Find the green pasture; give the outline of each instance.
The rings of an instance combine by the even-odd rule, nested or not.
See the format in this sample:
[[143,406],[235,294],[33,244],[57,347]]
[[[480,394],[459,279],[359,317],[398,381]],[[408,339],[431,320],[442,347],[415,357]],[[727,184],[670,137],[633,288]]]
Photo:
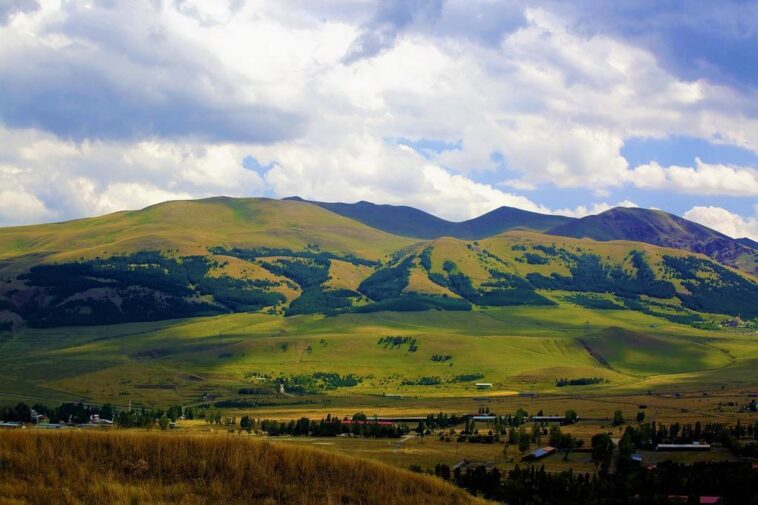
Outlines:
[[[437,311],[398,313],[346,314],[334,317],[312,316],[279,317],[262,314],[238,314],[196,319],[96,327],[22,330],[0,344],[0,401],[3,393],[114,403],[202,403],[208,394],[214,399],[238,398],[237,390],[262,384],[255,376],[284,377],[320,372],[359,376],[362,382],[354,387],[340,387],[315,396],[279,395],[264,400],[276,403],[320,402],[351,396],[395,394],[407,397],[446,397],[507,394],[522,391],[569,394],[593,394],[666,388],[728,385],[751,386],[758,368],[758,338],[754,334],[702,331],[629,310],[589,310],[563,303],[560,307],[510,307],[462,313]],[[555,380],[561,378],[599,377],[607,381],[601,385],[556,388]],[[416,349],[412,353],[408,344],[392,347],[377,344],[380,337],[413,337]],[[493,389],[478,391],[474,382],[492,382]],[[440,384],[418,385],[420,378],[437,378]],[[434,355],[445,357],[434,362]]]

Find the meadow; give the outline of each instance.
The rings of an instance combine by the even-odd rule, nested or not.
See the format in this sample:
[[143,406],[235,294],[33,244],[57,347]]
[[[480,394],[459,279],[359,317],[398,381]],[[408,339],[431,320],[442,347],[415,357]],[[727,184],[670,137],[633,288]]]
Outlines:
[[[555,307],[515,307],[484,309],[463,313],[442,311],[279,317],[263,314],[238,314],[173,321],[106,326],[24,330],[11,334],[0,343],[0,378],[6,403],[23,396],[45,402],[78,400],[119,405],[193,405],[215,400],[249,399],[262,404],[361,404],[392,405],[398,398],[493,397],[528,392],[551,395],[595,395],[753,387],[758,361],[758,338],[749,332],[699,330],[633,311],[592,310],[565,304]],[[304,391],[295,387],[319,374],[353,375],[354,383]],[[601,377],[602,384],[557,387],[558,378]],[[254,399],[238,394],[240,388],[269,387],[273,394]],[[384,337],[407,338],[400,346],[380,343]],[[478,390],[475,382],[492,383],[492,389]],[[284,382],[285,394],[277,394],[278,382]]]

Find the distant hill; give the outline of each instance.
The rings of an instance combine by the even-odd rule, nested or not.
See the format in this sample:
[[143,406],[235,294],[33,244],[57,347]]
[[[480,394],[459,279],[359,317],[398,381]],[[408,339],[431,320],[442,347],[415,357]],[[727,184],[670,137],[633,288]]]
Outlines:
[[739,243],[745,246],[758,250],[758,242],[749,238],[745,237],[741,238],[735,240]]
[[25,266],[28,262],[59,261],[149,250],[169,250],[186,254],[205,254],[209,245],[237,247],[262,247],[302,249],[314,244],[332,251],[350,252],[374,259],[414,241],[392,235],[305,203],[264,198],[242,198],[215,197],[206,199],[163,202],[140,210],[118,212],[102,216],[58,223],[0,228],[0,276],[4,270],[15,270]]
[[[426,239],[432,239],[446,236],[469,240],[476,240],[499,234],[514,229],[525,229],[542,232],[574,220],[570,217],[541,214],[504,206],[476,218],[461,222],[447,221],[415,208],[406,206],[380,205],[365,201],[350,204],[308,201],[310,203],[383,231],[402,236]],[[307,201],[297,197],[291,197],[284,200]]]
[[748,239],[736,240],[714,230],[672,214],[657,210],[617,207],[596,215],[589,216],[562,224],[548,231],[550,235],[564,236],[578,238],[588,238],[601,241],[622,240],[641,242],[704,254],[722,263],[756,273],[755,260],[758,250],[753,247],[754,242]]
[[350,204],[346,203],[334,203],[307,201],[297,197],[291,197],[284,200],[291,201],[300,201],[310,203],[340,215],[357,221],[374,228],[398,235],[426,239],[444,236],[450,233],[451,225],[455,224],[415,208],[406,206],[380,205],[365,201]]

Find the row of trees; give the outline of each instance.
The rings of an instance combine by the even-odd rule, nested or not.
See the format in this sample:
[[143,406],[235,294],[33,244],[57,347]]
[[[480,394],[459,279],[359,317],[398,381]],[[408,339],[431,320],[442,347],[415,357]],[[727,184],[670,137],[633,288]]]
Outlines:
[[344,434],[369,438],[398,438],[410,432],[409,426],[402,424],[385,424],[368,420],[365,414],[357,413],[349,420],[344,420],[328,415],[319,421],[311,420],[305,417],[287,422],[265,419],[258,422],[246,416],[242,418],[240,427],[250,432],[258,427],[270,436],[290,435],[295,436],[332,437]]
[[114,409],[112,405],[106,404],[99,407],[86,405],[82,403],[64,403],[57,407],[50,408],[42,404],[35,404],[31,406],[21,402],[15,406],[11,406],[0,408],[0,420],[4,421],[28,423],[34,421],[33,414],[35,413],[40,416],[46,416],[52,422],[57,423],[59,422],[76,424],[89,422],[92,415],[97,415],[101,418],[111,420],[114,416]]
[[[267,290],[271,284],[260,280],[237,279],[226,276],[213,277],[208,274],[219,263],[204,256],[189,256],[178,258],[165,256],[158,251],[142,251],[134,254],[50,265],[33,266],[30,271],[20,276],[29,285],[43,291],[46,297],[32,297],[22,303],[19,298],[13,307],[32,327],[105,324],[217,314],[226,312],[253,311],[285,301],[283,295]],[[91,289],[105,287],[113,291],[122,299],[118,305],[111,299],[100,300],[71,298],[76,294]],[[199,295],[212,296],[215,303],[201,299],[188,300]],[[155,303],[159,294],[162,303]],[[44,298],[48,301],[39,303]]]
[[650,469],[637,465],[619,469],[616,473],[576,474],[571,471],[556,473],[547,472],[543,467],[517,467],[503,475],[496,467],[491,470],[482,467],[451,471],[447,465],[437,465],[433,472],[439,477],[450,481],[474,494],[513,505],[591,505],[631,503],[645,504],[668,503],[671,495],[688,496],[695,500],[702,495],[721,496],[724,503],[755,503],[755,498],[758,494],[758,471],[752,469],[749,462],[713,462],[688,465],[669,461],[661,463]]
[[758,422],[744,425],[738,420],[736,424],[732,426],[720,423],[707,423],[702,425],[699,421],[693,424],[684,424],[674,423],[670,425],[654,422],[641,424],[637,427],[628,426],[625,431],[629,433],[635,446],[642,449],[652,449],[659,444],[666,443],[687,444],[702,441],[709,443],[717,442],[722,443],[726,436],[737,440],[747,438],[758,440]]
[[[182,416],[186,419],[200,418],[213,422],[221,420],[220,412],[216,409],[195,409],[191,407],[184,408],[178,405],[172,406],[166,409],[141,407],[133,409],[117,411],[113,405],[107,404],[100,406],[87,405],[81,402],[77,403],[66,402],[56,407],[49,407],[43,404],[35,404],[31,407],[24,403],[19,403],[15,406],[0,408],[0,420],[26,423],[34,421],[33,414],[47,417],[50,423],[80,424],[89,422],[96,414],[100,419],[113,421],[118,426],[127,428],[134,427],[150,428],[159,425],[167,424],[174,422]],[[160,421],[165,417],[165,423]]]

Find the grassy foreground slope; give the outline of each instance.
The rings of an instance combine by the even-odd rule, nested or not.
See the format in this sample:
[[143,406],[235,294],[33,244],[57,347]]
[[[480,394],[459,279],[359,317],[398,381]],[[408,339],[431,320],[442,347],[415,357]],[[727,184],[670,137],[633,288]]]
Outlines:
[[464,504],[485,503],[434,477],[416,474],[381,464],[308,449],[242,440],[224,435],[191,437],[165,434],[155,435],[140,433],[6,433],[0,435],[0,505],[104,503],[120,505],[178,503],[189,505],[213,503],[236,504],[396,504],[420,505],[429,503]]

